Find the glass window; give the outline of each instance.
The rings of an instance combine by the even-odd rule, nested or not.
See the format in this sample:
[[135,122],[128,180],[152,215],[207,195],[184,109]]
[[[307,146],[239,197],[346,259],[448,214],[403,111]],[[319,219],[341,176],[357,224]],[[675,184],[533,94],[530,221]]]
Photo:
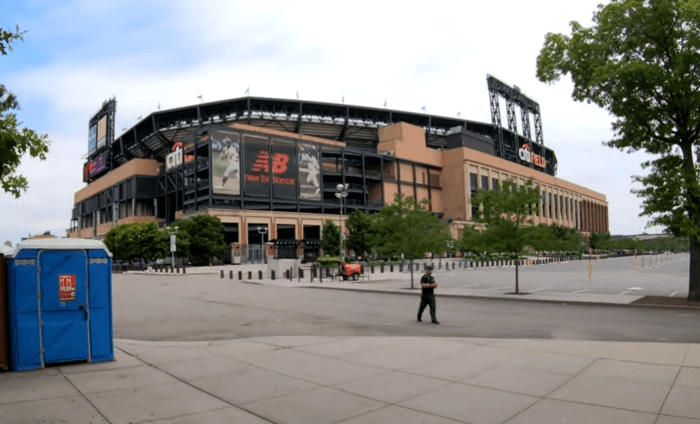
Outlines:
[[559,206],[558,195],[556,194],[554,194],[554,217],[555,219],[559,219]]
[[548,193],[548,218],[553,218],[552,201],[552,193]]
[[499,184],[498,178],[492,178],[492,187],[491,185],[492,190],[498,190],[498,182]]
[[489,190],[489,181],[487,176],[482,176],[481,179],[481,188],[484,190]]

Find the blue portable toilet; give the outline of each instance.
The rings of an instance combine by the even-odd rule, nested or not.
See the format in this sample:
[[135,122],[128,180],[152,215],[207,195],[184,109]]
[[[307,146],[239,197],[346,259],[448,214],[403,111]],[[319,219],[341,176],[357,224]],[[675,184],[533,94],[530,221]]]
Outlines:
[[11,369],[19,371],[43,368],[45,364],[77,361],[98,362],[114,360],[112,313],[111,254],[102,242],[94,240],[59,238],[28,240],[17,245],[12,253],[6,256],[8,276]]

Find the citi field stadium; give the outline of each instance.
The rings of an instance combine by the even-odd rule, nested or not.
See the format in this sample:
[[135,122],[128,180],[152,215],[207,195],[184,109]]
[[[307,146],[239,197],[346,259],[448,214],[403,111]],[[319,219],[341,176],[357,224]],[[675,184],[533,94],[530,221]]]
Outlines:
[[[487,80],[492,122],[481,122],[388,109],[295,100],[247,97],[154,112],[117,137],[113,137],[116,100],[107,101],[89,123],[88,160],[82,172],[87,185],[76,193],[68,236],[99,239],[116,225],[137,222],[155,222],[164,227],[175,220],[197,214],[216,215],[226,227],[225,239],[230,248],[224,261],[251,260],[257,248],[281,258],[312,260],[319,254],[320,228],[327,219],[336,222],[356,208],[371,213],[392,202],[396,193],[430,202],[430,210],[447,222],[454,237],[459,237],[460,228],[471,223],[475,208],[469,201],[477,189],[491,190],[505,180],[521,185],[531,178],[542,192],[541,206],[532,210],[534,223],[558,224],[578,229],[586,236],[592,232],[609,232],[606,195],[557,178],[557,158],[549,143],[545,145],[539,105],[520,91],[488,75]],[[335,194],[337,184],[347,184],[347,196],[341,204]],[[508,129],[501,125],[500,101],[505,100]],[[238,154],[228,154],[227,147]]]

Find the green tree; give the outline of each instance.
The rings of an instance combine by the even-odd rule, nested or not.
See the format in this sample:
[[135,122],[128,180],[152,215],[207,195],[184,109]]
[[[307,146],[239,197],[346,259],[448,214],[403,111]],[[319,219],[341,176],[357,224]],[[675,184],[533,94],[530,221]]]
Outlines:
[[543,233],[549,233],[544,239],[540,248],[544,250],[562,252],[575,252],[580,254],[584,251],[586,244],[581,234],[577,229],[555,224],[552,225],[540,224],[538,225]]
[[341,236],[339,228],[331,220],[327,220],[322,228],[321,241],[321,246],[324,256],[331,257],[340,256],[340,238]]
[[369,213],[355,209],[347,216],[346,224],[348,231],[347,243],[348,247],[354,250],[356,255],[364,257],[372,251],[374,247],[373,238],[371,232],[372,218]]
[[526,247],[530,247],[536,250],[544,250],[547,246],[551,246],[551,231],[545,227],[533,225],[533,219],[529,216],[531,205],[539,208],[540,194],[539,187],[534,187],[533,181],[529,179],[524,186],[518,188],[514,182],[506,181],[494,190],[486,191],[479,189],[471,199],[472,205],[480,205],[477,215],[473,218],[474,222],[483,227],[482,231],[472,230],[463,231],[459,246],[464,250],[470,250],[475,246],[485,252],[497,253],[516,261],[515,274],[515,293],[519,293],[519,260]]
[[569,74],[574,86],[572,96],[576,101],[591,102],[608,111],[614,118],[612,125],[615,137],[605,144],[630,153],[641,150],[657,157],[641,165],[650,171],[647,176],[635,178],[643,187],[633,192],[644,199],[642,215],[650,217],[649,225],[661,225],[674,235],[689,237],[691,251],[688,300],[700,302],[700,251],[697,246],[700,233],[700,183],[695,157],[700,139],[700,76],[698,65],[700,61],[700,0],[613,0],[608,4],[599,6],[593,17],[593,26],[588,28],[571,21],[571,35],[548,33],[537,60],[537,76],[542,82],[552,83]]
[[187,250],[183,252],[193,263],[211,263],[212,258],[224,256],[226,249],[226,244],[224,240],[225,227],[218,218],[213,216],[200,214],[195,216],[174,221],[171,225],[171,228],[177,226],[178,230],[177,238],[183,245],[178,244],[177,248],[179,253],[181,245],[184,249],[187,245]]
[[606,233],[594,232],[590,234],[589,245],[593,250],[609,250],[611,246],[610,245],[610,234]]
[[411,288],[414,288],[413,260],[424,258],[427,253],[441,254],[448,248],[447,243],[452,239],[445,224],[441,222],[438,216],[427,209],[428,201],[416,202],[412,197],[405,197],[397,193],[392,204],[384,205],[379,213],[373,215],[372,230],[375,236],[376,250],[384,256],[403,257],[410,262],[411,274]]
[[[10,193],[17,199],[28,187],[28,182],[25,176],[16,173],[18,167],[23,156],[28,153],[30,157],[45,160],[48,149],[50,143],[46,134],[39,134],[33,130],[22,126],[14,112],[20,109],[16,96],[5,86],[0,84],[0,184],[4,192]],[[25,32],[20,32],[18,25],[13,33],[0,28],[0,54],[4,56],[12,49],[12,44],[18,40],[22,41]]]
[[163,231],[159,230],[156,223],[152,222],[150,223],[137,223],[120,225],[111,229],[105,236],[103,241],[116,259],[131,260],[135,258],[142,258],[147,259],[160,258],[166,255],[169,248],[169,244],[167,236]]

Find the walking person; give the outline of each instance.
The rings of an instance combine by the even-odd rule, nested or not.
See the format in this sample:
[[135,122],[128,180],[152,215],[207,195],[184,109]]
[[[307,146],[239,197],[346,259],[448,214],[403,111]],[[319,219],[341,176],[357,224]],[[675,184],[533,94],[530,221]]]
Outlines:
[[417,318],[418,322],[422,322],[422,316],[426,306],[430,306],[430,311],[431,319],[433,324],[438,324],[436,313],[436,302],[434,292],[434,290],[437,286],[434,277],[432,277],[433,265],[427,265],[425,272],[420,281],[422,289],[421,301],[420,304]]

